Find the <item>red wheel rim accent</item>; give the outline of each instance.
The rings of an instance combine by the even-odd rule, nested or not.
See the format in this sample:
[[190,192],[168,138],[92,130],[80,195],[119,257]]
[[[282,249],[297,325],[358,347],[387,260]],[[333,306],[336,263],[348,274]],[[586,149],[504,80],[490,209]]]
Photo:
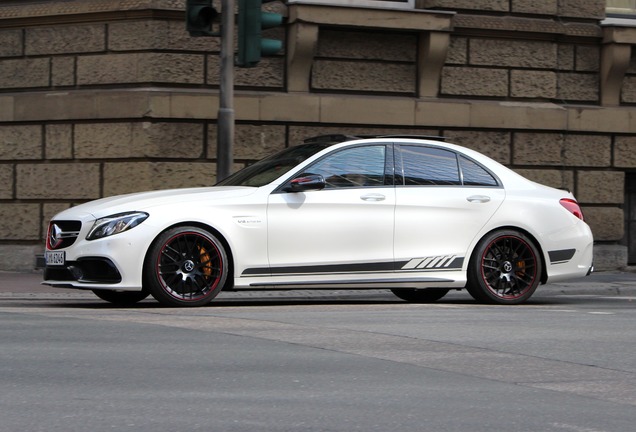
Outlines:
[[214,242],[207,237],[197,232],[183,232],[175,235],[166,241],[160,249],[155,266],[157,279],[166,293],[176,299],[187,302],[192,302],[200,300],[210,295],[218,286],[222,277],[223,261],[219,250]]
[[501,299],[512,300],[519,299],[533,289],[537,278],[537,258],[531,246],[521,238],[514,236],[503,236],[492,240],[485,249],[481,259],[481,273],[483,282],[491,294]]

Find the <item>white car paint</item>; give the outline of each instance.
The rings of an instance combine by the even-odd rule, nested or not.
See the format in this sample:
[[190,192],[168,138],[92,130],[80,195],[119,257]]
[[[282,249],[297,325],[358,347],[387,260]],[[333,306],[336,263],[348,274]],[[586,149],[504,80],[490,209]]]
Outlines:
[[[481,239],[494,230],[509,228],[523,231],[535,240],[543,258],[548,282],[587,275],[592,265],[593,238],[589,226],[558,204],[560,199],[573,197],[571,193],[531,182],[482,154],[459,146],[428,140],[396,138],[345,141],[325,148],[263,186],[221,186],[148,192],[105,198],[73,207],[54,216],[52,221],[81,221],[81,229],[75,243],[63,249],[66,264],[96,257],[112,261],[122,279],[117,283],[54,278],[60,266],[52,266],[43,283],[54,286],[123,291],[141,291],[143,281],[144,261],[153,243],[163,232],[177,225],[201,226],[225,242],[233,271],[228,280],[234,289],[261,289],[271,287],[358,287],[461,288],[466,285],[470,257]],[[283,192],[280,187],[323,157],[339,150],[370,143],[377,145],[410,144],[446,149],[464,155],[494,174],[500,183],[498,187],[464,186],[395,186],[391,185]],[[85,238],[97,219],[131,211],[148,213],[148,218],[137,226],[121,233],[89,241]],[[554,260],[565,250],[574,250],[574,255],[563,262]]]

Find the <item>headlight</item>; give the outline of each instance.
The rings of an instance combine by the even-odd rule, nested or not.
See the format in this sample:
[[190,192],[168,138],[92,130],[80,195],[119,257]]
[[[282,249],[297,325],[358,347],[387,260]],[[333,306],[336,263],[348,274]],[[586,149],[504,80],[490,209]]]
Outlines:
[[117,214],[102,218],[96,220],[86,239],[91,240],[102,238],[123,232],[135,227],[144,221],[149,215],[144,212],[131,212],[129,213],[125,213]]

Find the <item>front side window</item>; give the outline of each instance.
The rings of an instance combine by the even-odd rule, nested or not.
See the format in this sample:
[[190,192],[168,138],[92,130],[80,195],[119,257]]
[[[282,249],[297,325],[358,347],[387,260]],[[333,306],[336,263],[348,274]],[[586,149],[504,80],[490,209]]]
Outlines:
[[217,186],[249,186],[258,187],[263,186],[273,181],[283,175],[303,161],[329,146],[329,144],[321,143],[311,143],[288,148],[282,151],[255,163],[235,173],[229,177],[217,183]]
[[325,157],[306,169],[306,173],[317,174],[322,175],[326,182],[326,188],[343,188],[362,187],[383,186],[385,183],[385,169],[386,147],[383,145],[354,147],[338,151]]

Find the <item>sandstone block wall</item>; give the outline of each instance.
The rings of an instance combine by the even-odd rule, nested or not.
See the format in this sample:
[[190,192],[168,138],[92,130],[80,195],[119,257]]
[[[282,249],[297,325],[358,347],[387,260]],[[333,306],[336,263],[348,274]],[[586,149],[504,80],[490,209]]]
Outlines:
[[[600,106],[603,39],[599,20],[604,17],[604,0],[417,0],[415,13],[424,23],[431,11],[454,12],[451,29],[436,30],[441,44],[424,48],[429,34],[418,28],[391,28],[386,19],[378,29],[369,23],[363,8],[356,10],[360,25],[315,24],[317,38],[296,46],[309,64],[304,90],[288,91],[291,52],[263,59],[256,69],[235,69],[235,170],[307,137],[328,133],[444,135],[451,141],[484,153],[535,181],[575,192],[600,246],[612,248],[619,244],[625,233],[623,204],[625,179],[636,171],[636,128],[632,108],[636,100],[636,60],[632,59],[621,88],[621,107]],[[214,185],[216,181],[217,116],[220,59],[218,38],[190,38],[182,20],[185,0],[147,0],[115,2],[69,0],[62,9],[57,1],[0,5],[7,13],[0,16],[0,269],[31,269],[35,252],[42,250],[48,220],[57,212],[86,200],[143,190]],[[420,75],[429,49],[442,63],[434,94],[422,97],[418,87],[430,77]],[[612,249],[612,258],[599,261],[612,268],[624,265],[625,254]],[[274,30],[271,36],[285,38],[281,30]],[[15,252],[20,258],[6,259]]]
[[414,95],[416,91],[416,63],[417,39],[415,35],[382,32],[334,30],[326,29],[320,31],[314,67],[311,78],[312,89],[324,91],[355,91],[367,93],[378,93],[387,92]]
[[600,46],[563,44],[547,41],[523,40],[513,41],[504,39],[466,38],[455,38],[450,47],[449,56],[452,62],[445,67],[442,80],[441,95],[454,96],[458,95],[506,99],[547,100],[555,102],[588,103],[597,103],[599,99],[599,86],[598,75]]

